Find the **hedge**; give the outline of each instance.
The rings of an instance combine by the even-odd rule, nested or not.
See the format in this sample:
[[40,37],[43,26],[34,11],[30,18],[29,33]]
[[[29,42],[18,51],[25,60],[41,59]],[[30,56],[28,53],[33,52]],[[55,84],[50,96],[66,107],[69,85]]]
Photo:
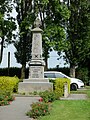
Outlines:
[[55,81],[54,85],[55,83],[55,94],[56,92],[59,96],[63,96],[64,94],[64,84],[67,83],[68,85],[68,93],[70,93],[70,80],[66,78],[56,78]]
[[11,77],[1,76],[0,79],[0,94],[10,94],[14,91],[17,91],[18,88],[18,84],[19,80],[17,77]]
[[[9,76],[8,73],[8,68],[0,68],[0,76],[8,76],[12,77],[16,75],[19,79],[21,76],[21,68],[14,67],[10,67],[12,68],[9,68]],[[47,70],[50,71],[58,71],[62,72],[67,75],[69,75],[69,68],[64,68],[66,67],[62,68],[51,68]],[[28,78],[29,74],[29,68],[26,68],[25,73],[25,78]]]

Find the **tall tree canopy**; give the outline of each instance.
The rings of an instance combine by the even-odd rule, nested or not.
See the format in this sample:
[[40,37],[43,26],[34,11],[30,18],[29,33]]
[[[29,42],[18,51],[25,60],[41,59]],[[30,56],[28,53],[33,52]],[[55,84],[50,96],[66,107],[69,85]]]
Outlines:
[[47,60],[47,59],[49,55],[49,51],[53,50],[51,49],[58,50],[59,50],[59,54],[60,53],[64,46],[65,42],[65,36],[66,38],[65,31],[65,25],[66,21],[69,17],[70,15],[70,11],[69,13],[68,9],[64,3],[63,5],[60,1],[56,0],[53,1],[54,0],[48,1],[47,5],[44,11],[45,15],[44,20],[45,21],[41,23],[45,23],[45,27],[43,24],[44,34],[43,41],[44,45],[43,43],[44,47],[43,45],[44,50],[44,54],[45,62],[47,66],[46,66],[48,69]]
[[13,32],[12,31],[16,29],[16,27],[13,17],[10,17],[10,13],[12,12],[13,7],[11,3],[11,0],[1,0],[0,3],[0,62],[1,64],[3,53],[3,48],[4,48],[6,44],[13,42],[12,41]]
[[26,62],[28,62],[30,60],[31,54],[30,56],[31,52],[31,32],[30,28],[31,29],[33,25],[33,21],[35,20],[35,12],[33,7],[35,6],[32,5],[32,1],[26,0],[16,0],[13,2],[16,2],[17,6],[16,5],[16,10],[18,14],[17,16],[17,20],[19,28],[19,38],[15,44],[14,44],[17,50],[15,53],[15,56],[17,60],[17,62],[21,64],[22,66],[21,75],[21,79],[25,78],[25,74]]
[[31,31],[30,31],[33,27],[34,20],[35,20],[38,14],[41,20],[42,24],[41,28],[44,30],[43,37],[43,54],[45,59],[46,65],[46,67],[48,67],[47,63],[47,59],[49,54],[49,50],[51,50],[51,48],[56,49],[58,46],[60,50],[61,50],[63,42],[61,42],[65,40],[65,34],[64,25],[67,18],[68,20],[70,14],[66,6],[67,5],[62,4],[60,1],[56,0],[30,0],[32,1],[25,0],[21,0],[19,1],[15,0],[15,1],[17,4],[16,10],[18,14],[17,19],[19,26],[19,40],[15,45],[17,49],[17,52],[15,54],[18,62],[21,63],[24,69],[23,70],[23,77],[25,76],[24,74],[26,63],[29,59],[26,59],[28,55],[30,59],[30,55],[27,54],[30,53],[31,47],[30,48],[31,42]]
[[68,22],[67,29],[67,42],[66,40],[68,47],[68,48],[64,50],[64,51],[66,55],[66,59],[70,64],[70,76],[76,77],[75,76],[75,67],[84,62],[86,58],[90,57],[90,1],[88,0],[79,0],[73,1],[75,0],[71,0],[67,1],[68,3],[68,7],[71,12],[71,14],[70,18]]

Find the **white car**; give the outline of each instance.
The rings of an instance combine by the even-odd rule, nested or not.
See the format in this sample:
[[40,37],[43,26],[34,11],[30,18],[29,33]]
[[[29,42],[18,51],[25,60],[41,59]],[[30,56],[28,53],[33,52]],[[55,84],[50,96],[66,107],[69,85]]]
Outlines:
[[70,86],[71,90],[78,90],[76,89],[80,88],[84,87],[84,83],[79,79],[75,78],[72,78],[66,75],[61,72],[51,71],[47,71],[45,72],[44,73],[44,77],[47,78],[55,79],[56,78],[68,78],[70,81]]

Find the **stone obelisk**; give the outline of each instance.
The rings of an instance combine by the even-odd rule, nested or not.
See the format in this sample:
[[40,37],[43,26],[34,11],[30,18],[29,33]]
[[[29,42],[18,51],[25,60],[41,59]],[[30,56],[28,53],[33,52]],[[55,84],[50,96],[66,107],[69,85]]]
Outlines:
[[38,19],[40,18],[37,18],[34,24],[35,26],[35,27],[32,31],[32,56],[29,66],[30,66],[29,71],[29,78],[44,78],[44,68],[45,64],[42,58],[42,29],[39,28],[39,27],[41,24],[40,20]]
[[35,28],[33,29],[32,30],[32,54],[31,54],[32,56],[31,61],[29,63],[29,77],[28,79],[24,79],[23,82],[19,83],[18,92],[23,93],[23,92],[26,93],[32,92],[36,91],[39,92],[47,90],[52,90],[53,88],[53,84],[49,82],[48,78],[46,78],[48,79],[44,78],[44,70],[45,62],[43,61],[42,54],[42,29],[39,28],[39,27],[41,24],[40,20],[38,19],[40,18],[37,18],[34,24],[35,24]]

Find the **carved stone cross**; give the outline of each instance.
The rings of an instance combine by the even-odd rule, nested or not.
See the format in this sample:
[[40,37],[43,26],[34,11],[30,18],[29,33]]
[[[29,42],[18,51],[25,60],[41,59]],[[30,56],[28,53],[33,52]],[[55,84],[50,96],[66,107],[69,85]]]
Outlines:
[[36,27],[40,27],[41,26],[41,22],[39,18],[37,17],[34,23],[35,28]]

